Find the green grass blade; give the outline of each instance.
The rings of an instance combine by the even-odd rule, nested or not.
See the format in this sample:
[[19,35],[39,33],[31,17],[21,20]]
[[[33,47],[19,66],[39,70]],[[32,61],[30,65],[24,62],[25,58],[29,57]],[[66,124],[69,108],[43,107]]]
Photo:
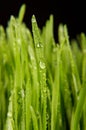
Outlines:
[[47,106],[46,101],[46,68],[44,54],[44,48],[41,38],[38,27],[37,25],[35,16],[33,14],[32,21],[32,27],[33,35],[35,46],[37,61],[38,66],[39,78],[39,84],[41,92],[41,105],[40,108],[41,106],[40,112],[41,110],[41,115],[43,126],[43,130],[46,130],[46,110]]
[[37,118],[33,108],[34,107],[30,106],[31,116],[32,116],[33,128],[34,130],[38,130]]
[[23,4],[20,9],[18,18],[21,23],[24,17],[26,6],[27,5]]
[[58,47],[57,52],[57,69],[56,69],[54,82],[52,88],[53,86],[52,91],[52,101],[51,116],[51,130],[55,130],[58,129],[59,130],[60,128],[59,119],[60,121],[60,51]]
[[78,130],[78,127],[81,116],[83,109],[84,104],[86,95],[85,92],[86,94],[86,83],[82,86],[79,96],[79,100],[76,107],[75,113],[73,117],[73,121],[72,119],[73,122],[72,123],[71,130]]

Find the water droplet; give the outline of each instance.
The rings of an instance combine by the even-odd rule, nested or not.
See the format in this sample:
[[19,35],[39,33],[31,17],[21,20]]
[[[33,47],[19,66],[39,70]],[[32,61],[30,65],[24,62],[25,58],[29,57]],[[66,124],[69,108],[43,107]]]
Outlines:
[[12,100],[12,97],[10,95],[9,102],[13,101]]
[[41,69],[45,69],[46,65],[45,67],[45,63],[40,61],[40,63],[39,64]]
[[47,122],[49,119],[49,114],[47,113],[46,118]]
[[46,93],[46,89],[44,89],[43,92]]
[[9,111],[7,115],[10,119],[12,117],[12,113],[10,112]]
[[38,111],[36,113],[38,120],[40,117],[40,115]]
[[40,43],[39,43],[35,46],[38,48],[42,48],[44,46]]
[[23,99],[25,95],[24,94],[24,90],[22,88],[21,93]]
[[21,40],[19,39],[17,39],[17,42],[20,47],[21,44]]
[[41,99],[43,99],[43,93],[41,93]]

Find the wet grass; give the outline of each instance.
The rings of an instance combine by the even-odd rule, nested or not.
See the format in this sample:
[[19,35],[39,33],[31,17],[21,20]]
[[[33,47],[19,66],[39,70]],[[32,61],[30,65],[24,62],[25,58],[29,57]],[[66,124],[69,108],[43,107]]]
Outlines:
[[5,31],[3,27],[4,26],[0,26],[0,130],[68,130],[66,129],[73,130],[86,130],[86,101],[85,97],[86,87],[86,38],[85,34],[81,33],[77,40],[73,40],[70,42],[66,25],[59,25],[58,34],[59,44],[55,43],[53,32],[53,15],[50,16],[42,30],[39,29],[34,14],[32,17],[32,34],[30,31],[22,21],[24,16],[25,10],[25,5],[23,5],[20,10],[18,18],[11,16],[7,27]]

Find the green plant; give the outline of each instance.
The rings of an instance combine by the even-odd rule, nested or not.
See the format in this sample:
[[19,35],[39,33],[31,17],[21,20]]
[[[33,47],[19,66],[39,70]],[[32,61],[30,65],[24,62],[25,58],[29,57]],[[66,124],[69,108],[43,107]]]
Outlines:
[[85,97],[86,87],[86,38],[85,34],[81,33],[77,40],[69,41],[68,33],[66,25],[59,25],[58,34],[59,44],[55,43],[53,32],[53,16],[51,15],[49,20],[47,20],[46,24],[42,30],[39,29],[34,14],[32,17],[32,35],[30,31],[22,21],[24,16],[25,9],[25,5],[23,5],[20,10],[18,18],[14,18],[12,15],[9,22],[5,32],[4,27],[0,26],[0,130],[68,130],[66,129],[73,130],[86,130],[86,101]]

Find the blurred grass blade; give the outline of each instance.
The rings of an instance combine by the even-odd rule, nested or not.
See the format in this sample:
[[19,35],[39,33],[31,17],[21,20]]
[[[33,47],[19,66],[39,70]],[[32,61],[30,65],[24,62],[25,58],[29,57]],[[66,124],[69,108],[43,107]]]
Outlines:
[[24,17],[26,6],[27,5],[23,4],[20,9],[18,18],[21,23]]
[[78,127],[80,119],[82,113],[85,100],[86,94],[85,95],[86,91],[86,83],[82,86],[79,96],[79,100],[77,104],[76,108],[73,118],[72,122],[73,121],[72,123],[73,127],[72,125],[71,130],[78,130]]

